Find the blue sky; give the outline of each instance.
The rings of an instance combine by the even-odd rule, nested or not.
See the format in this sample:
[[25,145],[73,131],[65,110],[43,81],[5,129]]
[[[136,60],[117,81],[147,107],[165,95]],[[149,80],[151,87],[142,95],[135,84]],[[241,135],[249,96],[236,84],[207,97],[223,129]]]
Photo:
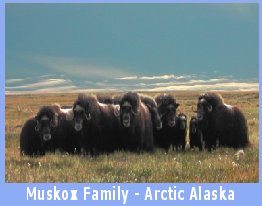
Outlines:
[[103,89],[164,91],[175,90],[258,90],[258,4],[6,4],[6,93],[27,92],[62,92],[79,91],[84,89],[97,90]]

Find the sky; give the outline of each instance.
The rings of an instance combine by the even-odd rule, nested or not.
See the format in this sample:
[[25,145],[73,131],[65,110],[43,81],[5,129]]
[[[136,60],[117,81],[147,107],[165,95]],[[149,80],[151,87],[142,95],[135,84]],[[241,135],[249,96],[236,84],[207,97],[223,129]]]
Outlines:
[[258,4],[177,4],[172,4],[6,4],[6,58],[5,81],[7,94],[18,93],[64,92],[117,90],[126,91],[132,90],[139,91],[160,91],[243,90],[258,90],[259,59],[258,55],[259,25],[258,19],[259,17]]

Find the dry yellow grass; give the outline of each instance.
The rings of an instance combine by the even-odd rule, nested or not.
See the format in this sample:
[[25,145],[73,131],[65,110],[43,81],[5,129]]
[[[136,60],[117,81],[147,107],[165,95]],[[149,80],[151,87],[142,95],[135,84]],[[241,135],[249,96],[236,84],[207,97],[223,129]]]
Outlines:
[[[97,157],[70,155],[66,155],[58,153],[36,158],[24,157],[20,157],[19,148],[19,136],[23,123],[29,118],[35,115],[41,105],[48,105],[57,102],[63,105],[71,105],[78,94],[9,95],[6,96],[6,120],[5,129],[6,135],[5,140],[6,144],[5,157],[5,176],[6,182],[258,182],[259,178],[259,168],[258,164],[259,144],[258,130],[259,126],[258,113],[259,109],[258,92],[223,92],[222,95],[226,103],[238,106],[244,113],[248,121],[249,135],[252,146],[246,149],[244,155],[237,158],[235,149],[224,148],[220,148],[211,153],[192,151],[187,150],[185,154],[170,151],[166,155],[164,151],[158,149],[152,154],[145,153],[137,154],[119,151],[109,155],[101,155]],[[178,111],[185,112],[189,118],[193,114],[191,106],[196,104],[198,93],[194,92],[176,92],[174,94],[181,105]],[[150,95],[154,97],[155,93],[148,93]]]

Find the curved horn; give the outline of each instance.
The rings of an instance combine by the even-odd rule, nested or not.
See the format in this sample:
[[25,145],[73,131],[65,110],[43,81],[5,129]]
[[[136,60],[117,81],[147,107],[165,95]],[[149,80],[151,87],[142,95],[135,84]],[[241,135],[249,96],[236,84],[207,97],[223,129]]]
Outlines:
[[118,105],[116,105],[114,111],[114,115],[117,117],[121,116],[120,115],[120,106]]
[[212,105],[209,105],[208,108],[208,112],[212,112]]
[[38,120],[35,121],[37,121],[37,125],[35,127],[35,131],[38,132],[40,128],[40,124]]
[[87,121],[91,120],[91,114],[89,112],[87,116],[86,112],[85,115],[86,120],[89,120]]

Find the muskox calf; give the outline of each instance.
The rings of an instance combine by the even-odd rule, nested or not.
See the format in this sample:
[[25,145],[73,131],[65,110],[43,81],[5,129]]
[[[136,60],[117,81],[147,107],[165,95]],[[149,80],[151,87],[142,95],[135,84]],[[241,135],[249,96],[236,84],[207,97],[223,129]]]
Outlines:
[[20,136],[20,151],[22,155],[24,155],[23,154],[32,156],[39,155],[45,155],[45,152],[48,150],[54,151],[55,148],[54,143],[55,129],[54,129],[57,125],[57,117],[55,111],[52,107],[47,106],[43,106],[39,111],[35,117],[28,120],[27,120],[22,129]]
[[135,151],[139,151],[143,150],[152,151],[153,149],[153,131],[152,124],[151,115],[147,107],[141,100],[140,96],[136,93],[128,92],[121,98],[120,107],[120,114],[121,128],[122,136],[124,143],[124,148],[128,150]]
[[75,102],[73,106],[73,115],[72,119],[74,123],[75,130],[79,133],[78,140],[80,148],[82,153],[87,153],[96,154],[102,152],[111,152],[117,149],[119,149],[121,142],[120,143],[119,126],[120,122],[119,117],[119,106],[114,105],[110,104],[108,105],[99,103],[96,96],[92,95],[88,95],[80,94]]
[[247,124],[246,120],[242,112],[236,107],[228,105],[224,103],[222,97],[216,94],[212,93],[205,93],[207,94],[200,95],[198,99],[197,112],[197,119],[200,125],[203,136],[203,139],[209,151],[216,146],[216,141],[218,140],[220,146],[223,146],[237,148],[242,148],[246,147],[249,143]]
[[176,148],[176,151],[178,151],[178,148],[181,147],[183,152],[184,151],[185,151],[186,140],[187,130],[187,118],[185,114],[184,113],[180,113],[177,117],[176,119],[175,134],[175,135],[172,142],[173,148]]
[[198,147],[200,152],[201,151],[203,150],[203,143],[201,131],[198,127],[198,125],[197,118],[194,116],[192,116],[190,120],[189,132],[190,148],[193,149],[194,147]]
[[156,132],[156,134],[154,138],[156,146],[157,146],[166,150],[166,152],[167,152],[171,145],[176,134],[176,111],[179,105],[176,101],[176,100],[172,95],[168,94],[161,94],[155,97],[156,104],[157,102],[158,113],[161,119],[162,123],[162,129]]

